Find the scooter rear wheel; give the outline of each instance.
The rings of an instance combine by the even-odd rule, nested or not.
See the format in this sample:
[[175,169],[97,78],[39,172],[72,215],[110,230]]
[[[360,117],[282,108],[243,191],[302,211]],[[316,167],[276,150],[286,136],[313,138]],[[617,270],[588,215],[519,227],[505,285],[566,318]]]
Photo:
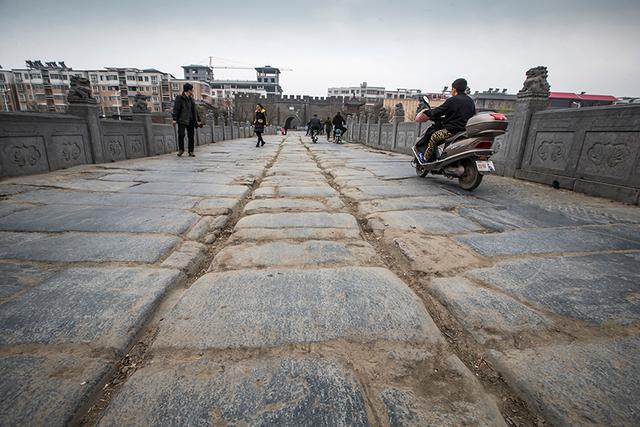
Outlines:
[[461,188],[468,191],[472,191],[479,186],[482,180],[483,176],[479,172],[476,165],[475,161],[471,159],[464,159],[461,163],[464,168],[464,175],[458,178],[459,184]]

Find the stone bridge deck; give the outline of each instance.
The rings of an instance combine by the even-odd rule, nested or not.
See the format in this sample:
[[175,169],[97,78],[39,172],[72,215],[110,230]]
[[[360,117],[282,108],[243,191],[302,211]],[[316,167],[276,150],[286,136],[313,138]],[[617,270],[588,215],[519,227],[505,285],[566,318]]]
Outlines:
[[0,425],[237,425],[541,425],[631,425],[640,423],[640,209],[511,179],[490,177],[471,195],[445,179],[415,177],[406,156],[375,151],[356,145],[315,144],[294,132],[286,137],[269,136],[265,148],[255,148],[251,139],[235,140],[197,148],[197,158],[166,156],[89,166],[0,182]]

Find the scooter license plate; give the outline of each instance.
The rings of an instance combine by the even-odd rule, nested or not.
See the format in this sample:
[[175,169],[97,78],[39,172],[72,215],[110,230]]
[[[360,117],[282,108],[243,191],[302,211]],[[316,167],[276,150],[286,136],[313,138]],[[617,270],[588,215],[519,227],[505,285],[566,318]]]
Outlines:
[[488,161],[476,161],[476,165],[479,172],[486,173],[491,173],[495,172],[495,167],[492,161],[490,160],[486,160]]

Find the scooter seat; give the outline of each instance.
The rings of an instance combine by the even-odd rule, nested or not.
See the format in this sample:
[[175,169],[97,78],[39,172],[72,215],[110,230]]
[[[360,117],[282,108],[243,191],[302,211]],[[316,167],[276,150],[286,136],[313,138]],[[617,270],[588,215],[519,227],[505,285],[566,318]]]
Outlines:
[[465,131],[460,131],[462,132],[457,133],[444,141],[447,145],[455,142],[467,136]]

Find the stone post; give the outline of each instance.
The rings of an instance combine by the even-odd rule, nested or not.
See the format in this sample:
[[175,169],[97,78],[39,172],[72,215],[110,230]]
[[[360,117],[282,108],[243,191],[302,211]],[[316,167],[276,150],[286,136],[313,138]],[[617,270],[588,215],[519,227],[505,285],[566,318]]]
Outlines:
[[99,117],[99,111],[95,98],[93,98],[89,80],[82,77],[72,76],[70,82],[70,89],[67,95],[68,106],[67,113],[83,118],[86,123],[88,128],[90,149],[93,163],[103,163],[105,159],[103,148],[102,133],[102,129]]
[[508,131],[503,138],[500,151],[494,156],[498,173],[505,176],[515,177],[517,170],[521,168],[532,116],[536,112],[544,110],[548,107],[548,102],[550,86],[547,81],[548,72],[546,67],[540,66],[528,70],[523,87],[518,93],[513,119],[509,122]]
[[152,119],[147,103],[148,97],[140,94],[137,94],[134,99],[134,103],[132,110],[133,120],[142,123],[144,128],[145,145],[146,156],[151,156],[157,154],[153,146],[153,134]]
[[133,112],[133,121],[141,122],[144,128],[145,146],[146,156],[152,156],[158,154],[154,148],[153,143],[153,125],[152,118],[151,114],[147,113],[139,113]]
[[354,119],[352,132],[350,141],[353,142],[359,142],[358,139],[359,130],[360,124],[360,113],[356,113],[354,116]]
[[368,146],[370,145],[369,137],[370,133],[370,129],[372,125],[373,117],[372,113],[367,113],[366,116],[366,122],[365,131],[364,144]]
[[398,127],[399,123],[404,121],[405,114],[403,106],[400,102],[395,107],[394,115],[393,119],[392,142],[392,151],[395,151],[397,148],[397,141]]
[[215,123],[216,125],[220,127],[221,131],[220,136],[220,141],[224,141],[224,122],[223,117],[220,112],[217,112],[214,117]]
[[382,130],[382,125],[388,121],[388,117],[386,111],[387,110],[382,109],[379,114],[378,118],[377,129],[378,130],[377,135],[377,139],[378,140],[374,141],[376,146],[378,146],[381,144]]

